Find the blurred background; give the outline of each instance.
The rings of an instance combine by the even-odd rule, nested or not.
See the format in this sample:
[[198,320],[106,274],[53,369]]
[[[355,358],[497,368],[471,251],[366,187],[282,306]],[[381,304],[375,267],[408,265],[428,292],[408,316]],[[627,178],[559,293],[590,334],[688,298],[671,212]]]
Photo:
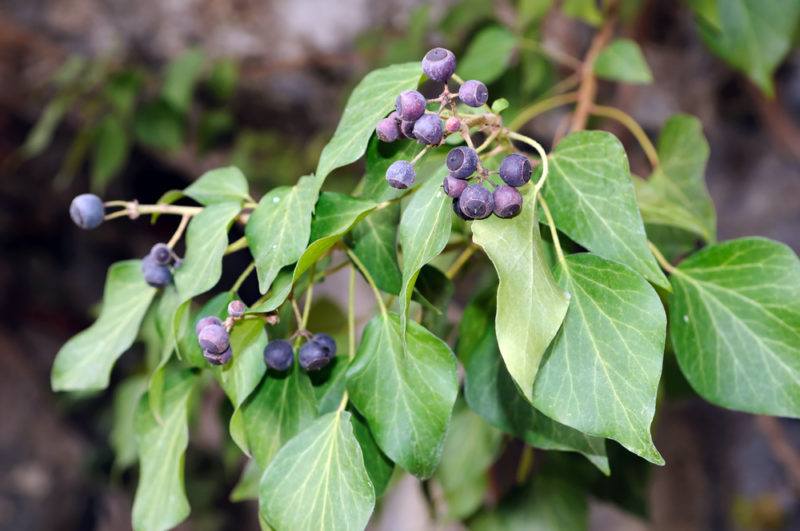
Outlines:
[[[67,211],[72,196],[90,189],[106,198],[155,202],[167,190],[184,187],[208,169],[234,163],[249,177],[254,197],[313,171],[321,148],[333,132],[350,89],[373,67],[421,58],[432,45],[445,45],[459,54],[485,29],[498,27],[574,57],[582,57],[595,30],[583,21],[548,8],[550,1],[528,2],[524,14],[514,0],[228,0],[0,0],[0,295],[4,303],[0,311],[0,529],[127,530],[137,470],[116,468],[108,437],[115,382],[131,371],[140,355],[124,355],[106,392],[84,397],[52,394],[48,376],[55,353],[65,340],[90,324],[107,267],[114,261],[144,254],[154,242],[168,240],[177,220],[112,222],[89,234],[70,224]],[[641,86],[601,83],[598,99],[633,114],[653,139],[667,117],[679,111],[699,116],[712,148],[706,177],[718,211],[720,240],[753,234],[775,238],[800,251],[800,54],[794,49],[776,73],[776,98],[767,100],[749,81],[709,52],[685,3],[672,0],[625,1],[618,33],[640,43],[655,81]],[[777,424],[713,407],[688,391],[669,358],[664,371],[671,398],[660,406],[654,437],[668,464],[660,469],[621,455],[612,465],[616,479],[598,489],[590,504],[590,528],[599,530],[680,529],[800,529],[800,423],[781,419]],[[231,503],[227,497],[240,476],[241,461],[231,450],[220,409],[221,393],[205,396],[187,454],[187,486],[193,512],[181,529],[258,529],[255,502]],[[508,99],[512,109],[533,101],[569,73],[532,45],[518,45],[489,90]],[[433,527],[425,492],[415,480],[405,478],[386,496],[374,523],[376,529],[424,529]],[[567,111],[553,111],[533,121],[528,130],[547,145]],[[629,149],[632,170],[646,172],[646,161],[631,136],[608,121],[591,124],[617,133]],[[363,169],[357,164],[337,172],[325,186],[350,191]],[[226,258],[223,285],[230,285],[247,262],[246,255]],[[257,287],[249,281],[242,292],[254,300]],[[326,303],[336,304],[335,277]]]

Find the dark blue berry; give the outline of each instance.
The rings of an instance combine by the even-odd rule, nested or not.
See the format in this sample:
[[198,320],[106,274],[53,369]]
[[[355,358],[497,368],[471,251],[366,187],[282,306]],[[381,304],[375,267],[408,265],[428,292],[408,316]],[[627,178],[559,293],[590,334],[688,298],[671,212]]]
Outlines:
[[443,189],[446,194],[451,197],[456,198],[460,197],[462,193],[467,186],[468,182],[465,180],[459,179],[451,175],[449,175],[444,178],[443,185]]
[[379,139],[384,142],[393,142],[399,139],[401,135],[401,133],[398,122],[393,117],[388,117],[379,121],[379,122],[376,128],[376,133]]
[[437,47],[427,52],[422,61],[422,69],[428,78],[441,82],[447,82],[455,71],[456,67],[456,57],[451,51],[441,47]]
[[105,213],[102,200],[97,196],[93,194],[82,194],[77,196],[72,200],[69,211],[72,221],[79,227],[87,230],[96,228],[103,222]]
[[335,356],[337,348],[335,340],[329,335],[324,333],[317,333],[312,336],[311,340],[327,351],[329,359]]
[[416,172],[410,162],[404,160],[400,160],[391,164],[387,170],[386,174],[386,178],[390,186],[400,189],[405,189],[411,186],[415,181]]
[[475,80],[468,80],[463,83],[459,89],[458,95],[460,100],[465,104],[471,107],[479,107],[486,103],[488,99],[488,89],[482,82]]
[[425,111],[426,105],[426,99],[421,93],[415,90],[409,90],[401,93],[396,99],[396,111],[401,120],[410,121],[415,121],[422,116]]
[[151,287],[161,288],[167,286],[172,280],[172,274],[170,270],[167,266],[157,263],[151,255],[147,255],[142,259],[141,269],[144,279]]
[[401,121],[399,126],[401,134],[406,138],[414,140],[416,138],[413,131],[416,121]]
[[213,354],[219,354],[224,352],[229,346],[229,337],[228,333],[224,327],[216,324],[210,324],[203,328],[198,335],[198,342],[203,349]]
[[459,199],[459,205],[464,214],[473,219],[483,219],[489,216],[492,212],[494,208],[494,200],[491,192],[478,183],[467,187],[462,193]]
[[199,335],[203,328],[209,325],[213,325],[222,326],[223,324],[219,318],[215,316],[207,316],[200,319],[196,324],[195,331],[196,329],[196,335]]
[[478,155],[474,149],[464,146],[459,146],[449,151],[446,160],[446,164],[452,176],[459,179],[466,179],[473,174],[477,167],[478,163]]
[[499,170],[499,174],[502,180],[507,184],[514,187],[520,187],[530,180],[532,169],[530,162],[526,156],[517,153],[506,156],[501,163]]
[[417,141],[423,144],[432,145],[436,145],[441,142],[443,135],[443,128],[441,119],[437,115],[428,113],[425,114],[416,121],[413,130],[413,134]]
[[166,266],[171,262],[172,258],[172,253],[170,248],[166,244],[162,243],[157,243],[150,250],[149,254],[152,258],[157,264]]
[[312,340],[308,341],[300,348],[298,358],[300,366],[307,371],[315,371],[324,367],[330,362],[331,358],[328,354],[329,351],[315,341]]
[[293,365],[294,352],[291,343],[285,340],[273,340],[268,343],[264,350],[264,360],[267,366],[274,370],[282,372],[287,370]]
[[229,362],[232,358],[233,354],[232,350],[229,345],[226,350],[218,354],[209,351],[204,349],[203,354],[204,358],[212,365],[223,365]]
[[493,211],[496,216],[503,218],[511,218],[517,215],[521,211],[523,199],[521,194],[513,187],[506,185],[496,187],[493,193],[494,207]]
[[468,222],[471,218],[466,215],[461,209],[459,203],[459,198],[453,198],[452,207],[455,214],[460,218]]

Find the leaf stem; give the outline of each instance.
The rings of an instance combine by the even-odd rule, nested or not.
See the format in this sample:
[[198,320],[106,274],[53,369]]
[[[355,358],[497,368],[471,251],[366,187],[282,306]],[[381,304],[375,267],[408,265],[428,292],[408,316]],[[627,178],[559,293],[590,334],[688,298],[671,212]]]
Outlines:
[[173,249],[180,239],[184,232],[191,218],[191,216],[184,214],[181,218],[180,222],[176,230],[167,244],[170,249]]
[[310,314],[313,297],[314,285],[314,279],[316,266],[315,262],[311,267],[309,274],[310,281],[305,294],[305,298],[303,310],[302,321],[302,329],[306,328]]
[[534,189],[534,196],[536,196],[544,185],[549,173],[548,157],[543,147],[539,143],[527,136],[510,130],[506,130],[506,133],[509,138],[523,142],[533,147],[538,152],[542,165],[542,175],[536,183]]
[[106,215],[104,219],[109,220],[127,216],[133,219],[143,214],[151,214],[156,213],[161,214],[182,215],[194,216],[203,210],[203,207],[161,204],[146,204],[142,205],[135,201],[109,201],[107,204],[113,203],[117,206],[123,206],[123,209]]
[[560,106],[576,102],[578,97],[578,92],[568,92],[570,93],[561,94],[536,102],[522,110],[511,122],[507,129],[515,131],[537,116]]
[[528,476],[532,468],[534,460],[534,452],[533,447],[525,444],[516,472],[516,481],[518,485],[524,483]]
[[651,251],[663,269],[669,273],[674,274],[679,273],[678,269],[671,264],[664,256],[661,252],[653,242],[648,240],[648,245]]
[[298,329],[303,329],[302,321],[303,323],[303,318],[300,310],[295,298],[291,296],[291,304]]
[[[353,359],[355,355],[355,289],[356,271],[355,267],[351,265],[350,270],[348,288],[348,361]],[[342,411],[346,406],[349,399],[349,395],[346,388],[336,411]]]
[[471,242],[459,255],[448,269],[445,275],[448,279],[452,280],[475,252],[479,248],[473,243]]
[[620,123],[626,127],[636,139],[642,148],[649,161],[652,168],[655,169],[659,164],[659,160],[657,150],[649,138],[646,133],[634,118],[620,109],[611,106],[593,105],[590,112],[594,115],[610,118]]
[[557,258],[562,265],[566,265],[565,257],[561,246],[555,223],[546,201],[545,200],[542,195],[537,195],[537,199],[541,205],[546,218],[556,251]]
[[235,252],[243,249],[247,247],[248,245],[246,238],[244,236],[229,244],[226,248],[224,254],[227,255],[231,254]]
[[240,275],[235,282],[229,291],[232,294],[236,294],[244,282],[247,278],[252,272],[255,268],[255,262],[251,261],[250,263]]
[[358,257],[348,248],[346,252],[351,261],[356,265],[372,289],[375,299],[378,304],[384,319],[388,318],[388,312],[381,295],[374,280]]

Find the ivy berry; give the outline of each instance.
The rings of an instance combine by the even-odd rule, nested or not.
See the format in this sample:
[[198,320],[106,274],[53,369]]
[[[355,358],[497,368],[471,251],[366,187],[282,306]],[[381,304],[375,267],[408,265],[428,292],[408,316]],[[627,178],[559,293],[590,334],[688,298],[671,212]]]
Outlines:
[[443,185],[443,189],[445,194],[453,198],[459,198],[469,183],[465,180],[454,177],[451,173],[444,178]]
[[102,224],[105,214],[105,209],[102,201],[97,195],[85,193],[77,196],[72,200],[69,211],[72,221],[79,227],[86,230],[90,230],[95,228]]
[[[381,120],[376,127],[376,134],[381,141],[389,143],[397,140],[401,137],[400,123],[391,115],[390,116]],[[397,113],[391,113],[394,115]]]
[[219,318],[215,316],[207,316],[200,319],[196,324],[195,330],[198,337],[200,333],[206,326],[212,325],[223,326],[223,322]]
[[328,354],[328,350],[318,343],[312,340],[309,340],[300,348],[298,358],[300,366],[307,371],[317,371],[327,366],[331,359]]
[[292,366],[294,358],[294,352],[291,344],[288,340],[279,339],[270,341],[264,349],[264,360],[266,365],[271,369],[281,372],[285,372]]
[[491,192],[483,186],[479,184],[474,184],[466,187],[459,198],[459,206],[463,213],[470,218],[475,219],[483,219],[489,216],[492,212],[494,208],[494,200]]
[[446,160],[446,165],[452,176],[458,179],[466,179],[476,171],[479,158],[477,153],[474,149],[464,146],[460,146],[449,151]]
[[523,198],[521,194],[513,187],[506,185],[502,185],[495,188],[493,194],[494,208],[493,210],[494,214],[501,218],[511,218],[517,215],[521,211]]
[[502,180],[507,184],[514,187],[520,187],[530,180],[532,172],[532,168],[530,162],[526,156],[517,153],[506,156],[501,163],[499,170],[499,174]]
[[442,142],[443,134],[443,129],[441,120],[436,114],[426,113],[415,122],[413,129],[413,134],[417,141],[423,144],[432,145],[437,145]]
[[246,306],[242,301],[238,300],[233,300],[228,304],[227,311],[228,315],[232,318],[237,319],[241,318],[244,314],[246,310]]
[[485,104],[488,100],[488,90],[485,84],[476,80],[468,80],[463,83],[459,89],[458,95],[460,100],[466,105],[473,107],[479,107]]
[[415,183],[416,172],[410,162],[403,160],[399,160],[390,165],[386,172],[386,178],[390,186],[399,189],[406,189]]
[[141,269],[144,280],[149,285],[156,288],[163,288],[170,284],[172,280],[172,274],[168,266],[158,263],[154,257],[150,254],[149,254],[143,258],[141,265]]
[[428,78],[439,82],[446,83],[456,70],[456,58],[452,51],[438,47],[427,52],[422,61],[422,69]]
[[400,119],[406,121],[416,121],[424,114],[426,107],[426,99],[421,93],[415,90],[409,90],[401,93],[397,96],[395,104],[397,113]]

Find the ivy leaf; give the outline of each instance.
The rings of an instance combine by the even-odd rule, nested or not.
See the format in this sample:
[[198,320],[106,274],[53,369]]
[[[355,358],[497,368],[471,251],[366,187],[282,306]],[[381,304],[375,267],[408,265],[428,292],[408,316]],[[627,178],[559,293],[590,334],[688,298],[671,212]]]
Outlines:
[[188,516],[190,509],[183,486],[183,475],[184,453],[188,443],[188,411],[191,393],[198,379],[189,371],[168,372],[165,382],[164,407],[160,422],[154,417],[146,399],[139,403],[135,423],[140,460],[140,477],[133,504],[133,526],[134,530],[168,529],[173,528]]
[[643,223],[637,205],[624,147],[614,135],[600,131],[580,131],[569,135],[560,142],[550,157],[551,161],[550,172],[544,194],[553,214],[557,227],[573,240],[601,257],[621,263],[633,269],[658,286],[668,289],[669,285],[649,249]]
[[602,14],[597,5],[596,0],[565,0],[563,6],[564,14],[570,17],[581,19],[588,24],[595,26],[599,25],[603,19]]
[[694,389],[708,401],[727,408],[759,414],[793,417],[800,417],[800,262],[794,252],[785,245],[763,238],[744,238],[708,247],[684,261],[672,277],[674,289],[669,301],[671,338],[680,367]]
[[352,247],[353,251],[370,273],[380,289],[388,293],[399,294],[402,281],[402,276],[397,261],[395,249],[396,239],[396,230],[400,217],[400,204],[393,204],[369,215],[353,229],[352,236],[353,243]]
[[266,313],[275,310],[285,302],[292,288],[293,278],[293,268],[289,267],[281,269],[275,278],[270,287],[267,298],[261,303],[248,308],[246,313],[250,314],[257,313]]
[[363,154],[379,120],[388,114],[393,108],[397,94],[403,91],[416,88],[421,76],[420,62],[414,62],[390,66],[372,71],[358,84],[349,98],[333,137],[322,151],[317,167],[316,174],[320,184],[335,169],[358,160]]
[[134,115],[134,135],[137,141],[146,146],[169,151],[178,149],[183,143],[185,126],[184,117],[164,100],[159,99],[142,105]]
[[347,386],[351,401],[365,418],[378,444],[388,457],[410,472],[420,477],[429,477],[434,471],[441,456],[443,440],[458,389],[455,360],[448,346],[441,340],[413,321],[408,322],[404,343],[400,316],[394,313],[376,315],[366,326],[356,355],[347,374],[348,380]]
[[143,375],[129,377],[118,385],[114,393],[113,410],[113,419],[110,434],[110,443],[115,455],[114,464],[114,470],[118,472],[122,471],[136,462],[138,456],[135,435],[134,417],[140,400],[147,390],[149,380]]
[[230,166],[211,170],[203,174],[200,178],[185,189],[183,193],[187,196],[204,205],[229,202],[241,202],[249,199],[247,179],[238,167]]
[[615,39],[599,53],[594,64],[594,73],[602,79],[637,84],[650,84],[653,80],[652,73],[639,46],[635,41],[628,39]]
[[229,497],[230,501],[235,502],[239,502],[247,500],[253,500],[258,498],[258,491],[261,478],[263,473],[256,463],[253,459],[248,459],[246,464],[237,483],[234,487]]
[[648,180],[635,179],[637,198],[644,221],[648,224],[672,226],[697,234],[707,242],[714,242],[716,238],[716,216],[714,206],[705,184],[704,174],[709,155],[709,147],[698,119],[688,115],[675,115],[666,122],[659,137],[658,150],[660,162]]
[[157,290],[145,284],[140,268],[141,260],[130,260],[116,263],[109,268],[106,280],[102,307],[98,319],[88,328],[67,341],[57,353],[51,375],[51,387],[56,391],[94,390],[103,389],[108,386],[110,372],[117,359],[133,344],[144,316]]
[[102,191],[110,180],[122,169],[128,156],[129,146],[128,136],[120,119],[113,115],[108,115],[98,125],[94,135],[95,141],[92,156],[91,181],[93,190]]
[[560,285],[571,293],[571,302],[562,328],[554,340],[542,363],[533,391],[533,403],[536,408],[555,420],[588,434],[614,439],[631,451],[656,464],[663,464],[663,459],[653,445],[649,429],[654,414],[666,335],[666,318],[662,304],[655,290],[637,274],[621,265],[587,253],[568,255],[564,264],[560,264],[556,272]]
[[422,267],[434,258],[444,249],[450,236],[452,221],[452,200],[442,191],[441,182],[448,170],[444,165],[414,194],[403,212],[398,229],[398,241],[403,252],[401,301],[402,305],[402,315],[404,320],[416,279]]
[[266,293],[281,268],[297,261],[303,253],[309,240],[311,219],[318,193],[318,183],[314,176],[306,176],[300,178],[297,184],[291,187],[280,187],[272,190],[262,198],[257,207],[253,212],[245,228],[245,234],[250,248],[254,257],[261,293]]
[[382,496],[390,482],[394,469],[394,465],[390,459],[381,451],[368,427],[366,423],[358,414],[353,414],[351,418],[354,434],[360,445],[366,471],[374,488],[375,496],[378,497]]
[[488,85],[499,78],[506,70],[509,64],[516,45],[517,38],[507,27],[493,25],[482,29],[471,41],[457,67],[459,75],[465,80],[478,79]]
[[165,367],[175,348],[175,343],[172,333],[172,321],[181,301],[174,286],[169,285],[162,289],[160,296],[155,304],[155,317],[154,322],[160,345],[157,361],[151,372],[148,388],[148,399],[152,410],[158,419],[160,418],[163,395],[163,388],[165,373]]
[[162,97],[176,109],[182,112],[186,112],[191,102],[195,84],[203,68],[204,56],[199,49],[191,49],[184,52],[169,63],[165,74],[164,85],[162,89]]
[[317,409],[313,388],[307,374],[301,371],[296,363],[292,370],[282,374],[269,371],[256,389],[240,409],[240,413],[244,428],[244,435],[247,448],[262,470],[267,466],[278,451],[286,442],[304,429],[316,417]]
[[360,447],[353,432],[350,413],[342,410],[321,416],[280,450],[265,472],[260,487],[260,511],[270,525],[278,529],[307,530],[329,529],[346,530],[361,530],[366,527],[375,504],[375,494],[364,464]]
[[482,247],[493,263],[498,275],[496,330],[501,353],[511,375],[525,397],[530,401],[534,382],[542,356],[561,325],[567,310],[568,300],[563,291],[556,285],[546,261],[536,215],[536,204],[531,185],[524,194],[523,208],[520,214],[511,221],[494,217],[472,223],[473,239],[476,244]]
[[[171,189],[162,194],[156,202],[156,204],[162,204],[167,205],[171,204],[184,197],[184,193],[183,190]],[[151,224],[155,224],[155,223],[162,213],[157,212],[151,213]]]
[[261,320],[245,320],[236,324],[230,335],[230,343],[234,358],[229,363],[222,366],[215,366],[210,369],[235,408],[239,407],[258,385],[266,371],[266,367],[263,360],[263,350],[267,343],[267,335],[265,331],[264,324]]
[[723,2],[717,2],[718,28],[711,24],[700,24],[701,36],[711,50],[734,68],[743,72],[767,95],[771,97],[775,94],[772,77],[776,68],[783,60],[791,48],[800,13],[800,4],[783,0],[730,0]]

